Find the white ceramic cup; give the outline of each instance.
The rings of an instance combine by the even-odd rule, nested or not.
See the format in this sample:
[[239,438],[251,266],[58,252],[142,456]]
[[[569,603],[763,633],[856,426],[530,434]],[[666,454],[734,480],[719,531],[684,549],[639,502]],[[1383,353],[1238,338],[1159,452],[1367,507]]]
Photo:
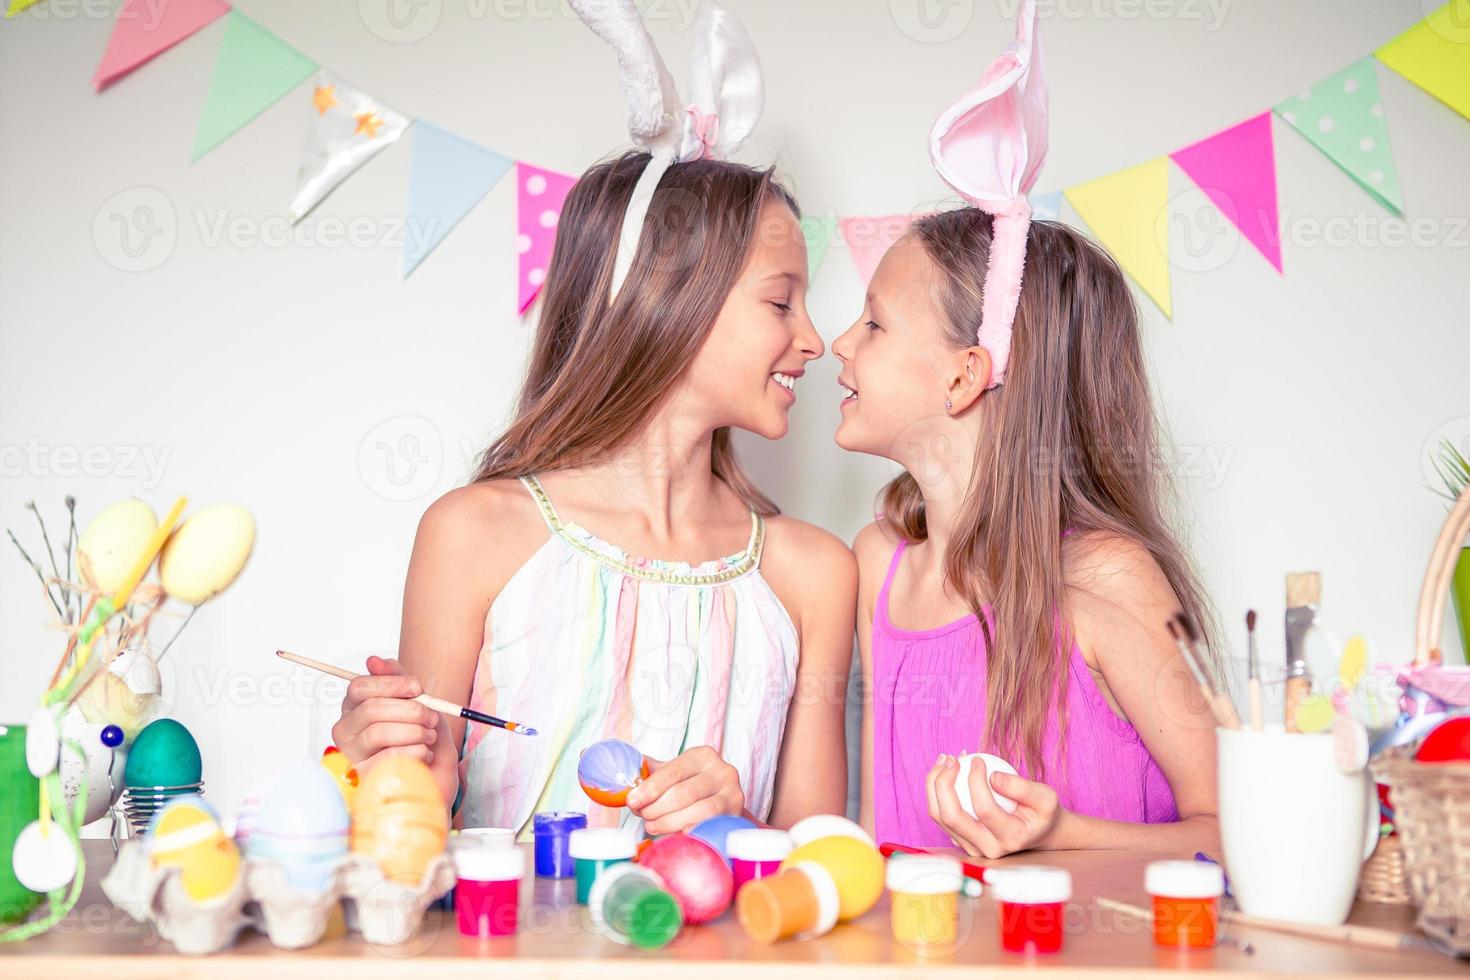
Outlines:
[[1344,773],[1336,766],[1332,734],[1287,734],[1280,725],[1268,725],[1261,731],[1217,729],[1220,824],[1226,867],[1233,893],[1242,911],[1249,915],[1306,924],[1337,925],[1345,921],[1354,900],[1361,867],[1377,840],[1376,802],[1373,786],[1365,773]]

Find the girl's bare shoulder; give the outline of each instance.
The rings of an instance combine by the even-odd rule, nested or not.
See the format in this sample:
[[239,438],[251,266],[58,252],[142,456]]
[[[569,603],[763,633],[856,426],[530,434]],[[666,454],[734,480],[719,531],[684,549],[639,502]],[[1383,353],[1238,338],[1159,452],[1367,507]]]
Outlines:
[[788,606],[799,623],[800,609],[851,606],[856,588],[857,572],[854,554],[841,539],[821,527],[784,515],[765,518],[766,532],[761,561],[761,573]]
[[495,591],[546,541],[549,531],[531,495],[518,479],[503,479],[473,483],[447,492],[430,505],[420,520],[415,545],[415,555],[475,580]]

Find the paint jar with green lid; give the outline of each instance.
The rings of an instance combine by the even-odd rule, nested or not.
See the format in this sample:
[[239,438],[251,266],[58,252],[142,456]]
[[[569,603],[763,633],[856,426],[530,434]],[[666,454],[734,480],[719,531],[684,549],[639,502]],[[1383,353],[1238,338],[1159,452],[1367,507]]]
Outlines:
[[39,816],[39,781],[28,769],[25,751],[26,727],[22,725],[0,726],[0,923],[21,922],[45,897],[22,886],[13,872],[11,857],[16,839],[24,828]]
[[595,930],[617,942],[648,950],[660,949],[676,937],[683,926],[682,908],[661,877],[656,872],[632,862],[624,862],[613,865],[596,878],[588,898],[588,910]]
[[613,865],[632,861],[636,850],[636,841],[632,832],[617,828],[584,829],[572,830],[568,843],[568,851],[574,863],[576,882],[576,899],[579,904],[587,904],[591,889],[598,876]]

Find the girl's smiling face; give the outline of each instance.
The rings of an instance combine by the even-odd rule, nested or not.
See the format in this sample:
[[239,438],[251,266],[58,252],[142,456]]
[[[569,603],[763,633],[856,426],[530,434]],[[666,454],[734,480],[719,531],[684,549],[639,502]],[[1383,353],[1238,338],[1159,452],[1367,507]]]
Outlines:
[[[979,348],[957,348],[946,336],[946,324],[935,298],[935,266],[920,242],[909,234],[889,248],[871,279],[861,318],[833,342],[832,349],[843,365],[838,382],[844,389],[835,441],[845,449],[885,457],[906,464],[912,454],[904,445],[906,438],[955,413],[974,400],[973,396],[965,397],[973,386],[974,363],[966,360]],[[959,395],[963,402],[947,409],[945,401]]]
[[825,347],[806,310],[807,260],[805,241],[795,215],[784,203],[769,197],[761,208],[750,253],[709,334],[696,355],[685,380],[686,401],[715,426],[734,426],[774,439],[785,435],[789,424],[789,410],[796,400],[797,381],[805,372],[806,363],[822,355]]

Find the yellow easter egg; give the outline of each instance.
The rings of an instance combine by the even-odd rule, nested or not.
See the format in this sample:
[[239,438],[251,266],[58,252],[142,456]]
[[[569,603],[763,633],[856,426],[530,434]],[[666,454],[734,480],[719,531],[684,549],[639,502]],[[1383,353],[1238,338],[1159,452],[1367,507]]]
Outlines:
[[836,835],[817,839],[793,849],[783,861],[783,869],[803,861],[814,861],[827,869],[836,885],[839,897],[839,921],[848,921],[864,914],[875,905],[884,888],[884,861],[879,851],[868,842],[843,835]]
[[239,878],[241,862],[237,847],[224,833],[214,816],[196,801],[185,798],[171,803],[154,819],[150,831],[150,850],[152,863],[158,867],[180,867],[180,881],[187,895],[195,902],[203,903],[227,894]]
[[412,757],[397,755],[376,761],[360,782],[354,803],[351,833],[351,851],[374,858],[386,876],[414,886],[420,882],[429,862],[445,850],[449,826],[448,810],[434,776],[424,763]]
[[359,774],[349,758],[335,746],[328,746],[321,759],[321,764],[332,777],[342,795],[349,814],[353,811],[359,781]]
[[1333,703],[1327,695],[1314,693],[1303,698],[1297,707],[1296,716],[1296,724],[1299,732],[1313,734],[1326,731],[1331,725],[1335,714]]
[[191,604],[198,605],[228,587],[242,570],[252,550],[255,537],[255,522],[247,510],[235,504],[220,504],[202,509],[189,517],[176,529],[165,544],[159,559],[159,575],[164,591],[170,596]]
[[1345,643],[1339,666],[1340,684],[1351,695],[1366,671],[1367,661],[1367,642],[1362,636],[1354,635]]
[[77,549],[85,558],[96,585],[104,593],[116,592],[145,551],[158,525],[157,517],[151,507],[142,500],[131,498],[109,505],[88,524],[78,540]]

